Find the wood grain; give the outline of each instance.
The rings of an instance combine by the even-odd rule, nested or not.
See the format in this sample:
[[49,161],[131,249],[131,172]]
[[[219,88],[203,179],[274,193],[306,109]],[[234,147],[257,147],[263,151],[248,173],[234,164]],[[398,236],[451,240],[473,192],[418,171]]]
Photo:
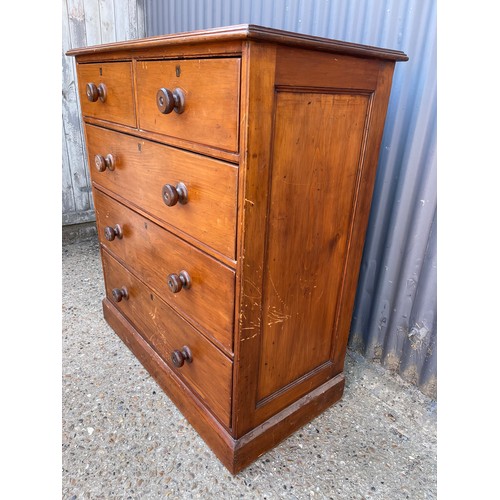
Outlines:
[[[363,95],[331,94],[300,92],[278,92],[276,101],[273,164],[270,186],[266,258],[264,266],[262,339],[259,372],[258,400],[262,399],[327,362],[330,358],[334,321],[343,274],[354,198],[369,98]],[[341,144],[343,147],[331,148],[329,144]]]
[[268,188],[267,186],[270,169],[273,116],[274,84],[276,47],[272,45],[249,43],[245,48],[244,59],[246,80],[242,83],[246,87],[243,93],[249,97],[243,104],[242,114],[245,118],[244,134],[242,136],[242,149],[244,157],[241,167],[240,194],[239,198],[241,219],[237,275],[239,286],[239,293],[235,335],[235,359],[233,429],[234,437],[239,438],[254,427],[258,377],[257,373],[260,347],[263,267],[265,243]]
[[[364,212],[370,200],[363,200],[363,215],[354,216],[360,195],[367,196],[367,186],[360,184],[367,174],[373,183],[376,166],[367,147],[372,131],[369,126],[377,93],[382,62],[369,60],[365,66],[355,58],[345,56],[342,60],[344,72],[336,65],[339,56],[278,46],[275,59],[267,54],[266,61],[276,61],[268,75],[261,66],[252,80],[252,67],[258,68],[259,52],[250,45],[250,59],[247,82],[249,97],[246,154],[243,160],[245,179],[241,188],[245,200],[240,252],[241,264],[237,273],[241,295],[237,301],[239,312],[235,342],[234,433],[239,438],[323,383],[342,372],[355,290],[351,276],[358,272],[350,267],[350,253],[354,249],[360,258],[364,240],[357,224],[363,225],[369,212]],[[261,113],[261,106],[272,110],[273,118],[268,122]],[[314,70],[313,62],[316,58],[322,62],[321,71]],[[297,62],[302,62],[309,71],[299,72]],[[264,105],[262,95],[276,97]],[[349,311],[345,318],[341,310]]]
[[[100,241],[113,255],[125,263],[164,300],[179,313],[204,331],[205,335],[214,339],[227,353],[232,353],[234,298],[234,271],[208,256],[137,213],[95,189],[94,196],[96,202],[97,228]],[[167,276],[172,273],[178,273],[182,270],[186,270],[191,278],[191,287],[178,293],[172,293],[167,286]],[[105,226],[114,227],[117,223],[122,229],[124,237],[108,242],[104,237]]]
[[400,51],[342,41],[270,28],[251,24],[240,24],[231,26],[152,37],[145,39],[101,45],[97,47],[85,47],[68,51],[69,55],[81,56],[95,54],[105,58],[107,54],[122,51],[130,51],[160,49],[168,50],[172,46],[182,46],[210,44],[216,42],[224,42],[228,44],[238,40],[252,40],[274,44],[308,48],[317,51],[324,51],[334,53],[345,53],[349,55],[367,58],[377,58],[386,60],[403,61],[408,60],[408,56]]
[[[168,61],[136,61],[136,77],[137,85],[141,90],[138,94],[138,103],[139,125],[141,129],[163,134],[179,139],[186,139],[233,152],[238,151],[238,131],[239,119],[238,115],[240,70],[240,58],[210,59],[203,59]],[[185,94],[185,108],[181,115],[174,111],[167,115],[160,113],[156,103],[156,93],[161,88],[166,88],[172,91],[179,87]]]
[[[231,361],[199,333],[183,320],[164,302],[141,281],[115,260],[107,251],[101,252],[106,286],[106,293],[108,300],[113,301],[112,288],[127,287],[129,298],[113,304],[130,320],[145,339],[174,373],[183,380],[226,426],[230,426],[232,365]],[[181,368],[175,368],[170,356],[175,349],[181,349],[185,344],[189,347],[193,356],[193,362],[184,364]]]
[[377,82],[377,86],[372,98],[370,115],[367,125],[367,133],[360,174],[358,182],[358,191],[353,209],[349,249],[346,261],[344,275],[344,281],[336,320],[334,344],[336,348],[332,354],[335,365],[343,369],[359,274],[366,232],[367,229],[379,155],[394,69],[394,62],[389,61],[380,65]]
[[[92,181],[122,196],[148,213],[189,234],[231,258],[235,256],[236,221],[237,168],[222,162],[97,127],[87,125],[86,130],[88,154],[90,163],[96,154],[104,155],[111,153],[116,159],[117,165],[114,171],[98,172],[91,163]],[[166,206],[162,198],[162,186],[167,183],[175,185],[182,181],[188,188],[188,204],[170,207]]]
[[[115,63],[81,64],[77,64],[79,97],[83,116],[87,116],[135,127],[136,123],[135,106],[133,95],[132,77],[132,67],[130,62],[117,62]],[[92,82],[96,85],[102,83],[106,86],[107,92],[107,96],[105,102],[98,100],[95,102],[91,102],[87,99],[86,92],[86,85]]]

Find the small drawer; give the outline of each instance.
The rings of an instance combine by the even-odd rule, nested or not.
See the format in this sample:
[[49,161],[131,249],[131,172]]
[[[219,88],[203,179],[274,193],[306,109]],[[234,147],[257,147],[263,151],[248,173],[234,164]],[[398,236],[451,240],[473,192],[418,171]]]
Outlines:
[[210,335],[229,351],[232,351],[232,341],[234,306],[234,294],[235,278],[234,271],[135,212],[95,189],[94,194],[98,233],[101,243],[130,267],[141,279],[158,292],[161,297],[184,316],[199,325]]
[[[93,181],[134,204],[149,214],[189,235],[234,260],[235,256],[237,197],[237,168],[223,162],[98,127],[86,125],[87,143],[91,175]],[[187,195],[184,199],[182,195],[185,189]]]
[[230,426],[232,363],[229,359],[178,315],[140,280],[133,275],[103,249],[102,257],[106,288],[106,296],[135,327],[139,332],[178,377],[182,379],[226,426]]
[[136,120],[133,90],[132,66],[130,62],[113,62],[115,63],[83,64],[77,64],[79,95],[83,117],[90,117],[134,127],[136,126]]
[[137,61],[136,68],[137,85],[140,90],[137,97],[138,103],[139,127],[143,130],[159,133],[171,137],[201,144],[232,152],[238,152],[239,106],[240,58],[151,61]]

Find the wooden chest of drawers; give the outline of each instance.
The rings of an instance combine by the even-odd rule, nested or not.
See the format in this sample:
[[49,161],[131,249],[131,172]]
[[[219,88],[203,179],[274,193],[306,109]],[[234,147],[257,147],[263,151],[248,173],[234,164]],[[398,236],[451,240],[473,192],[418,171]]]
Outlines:
[[342,397],[344,385],[343,365],[379,150],[395,62],[408,59],[404,53],[279,31],[250,25],[230,27],[71,50],[68,54],[76,56],[79,92],[87,145],[106,290],[103,306],[105,318],[231,472],[235,473]]

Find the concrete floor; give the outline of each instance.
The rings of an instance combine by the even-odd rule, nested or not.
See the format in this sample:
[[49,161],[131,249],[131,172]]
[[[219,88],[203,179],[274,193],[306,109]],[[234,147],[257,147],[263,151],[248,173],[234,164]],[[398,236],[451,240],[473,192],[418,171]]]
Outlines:
[[163,498],[247,498],[268,499],[279,498],[388,499],[436,499],[436,404],[402,379],[352,352],[348,353],[346,364],[346,389],[342,400],[235,477],[229,474],[145,370],[108,326],[102,316],[101,305],[104,289],[97,242],[93,240],[63,245],[63,333],[62,498],[67,499],[123,498],[138,499]]

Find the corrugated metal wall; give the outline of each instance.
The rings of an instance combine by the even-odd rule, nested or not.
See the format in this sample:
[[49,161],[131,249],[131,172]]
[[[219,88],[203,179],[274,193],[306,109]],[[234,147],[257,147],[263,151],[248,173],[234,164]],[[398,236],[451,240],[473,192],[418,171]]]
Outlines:
[[65,56],[68,49],[116,41],[145,37],[144,0],[62,0],[62,154],[62,224],[67,225],[95,221],[95,216],[90,183],[87,167],[79,105],[76,90],[76,79],[74,58]]
[[411,61],[397,64],[381,150],[378,172],[351,330],[350,345],[371,359],[378,360],[389,369],[397,371],[406,379],[418,385],[424,393],[436,398],[436,86],[436,3],[432,0],[316,0],[237,0],[180,0],[160,1],[146,0],[146,31],[148,36],[243,23],[250,23],[315,35],[401,50],[409,55]]

